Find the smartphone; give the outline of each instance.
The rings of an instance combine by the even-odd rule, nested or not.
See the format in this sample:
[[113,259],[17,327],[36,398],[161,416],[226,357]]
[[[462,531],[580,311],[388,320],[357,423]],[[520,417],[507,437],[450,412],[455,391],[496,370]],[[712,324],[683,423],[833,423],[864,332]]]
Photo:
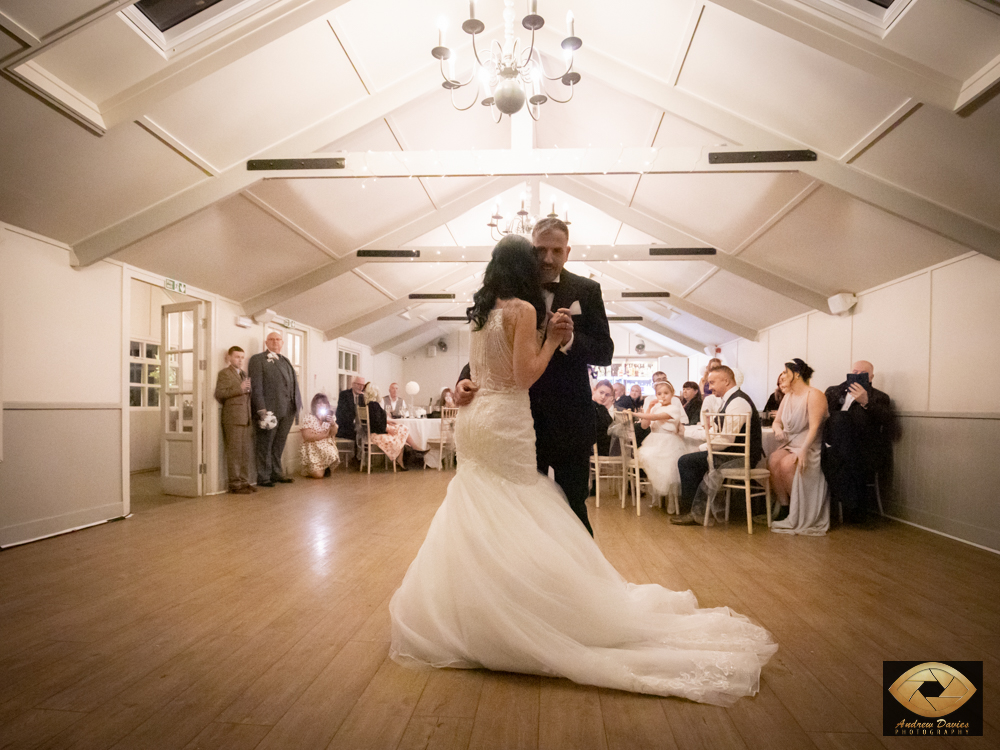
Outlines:
[[325,416],[328,412],[327,408],[325,407],[319,407],[317,411],[319,416]]
[[871,386],[868,373],[866,372],[856,374],[852,373],[847,374],[847,384],[857,383],[867,390],[870,390]]

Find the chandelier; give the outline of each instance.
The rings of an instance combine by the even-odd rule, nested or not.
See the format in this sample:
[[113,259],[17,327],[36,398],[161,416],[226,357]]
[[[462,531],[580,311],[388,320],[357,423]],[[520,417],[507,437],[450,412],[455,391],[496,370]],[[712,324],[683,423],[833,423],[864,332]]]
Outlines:
[[[581,75],[573,70],[573,53],[582,46],[582,40],[575,36],[575,23],[572,11],[567,12],[569,36],[560,43],[566,59],[566,70],[560,75],[553,77],[546,75],[538,52],[535,47],[535,32],[543,27],[545,21],[537,12],[537,0],[531,0],[531,12],[522,19],[522,26],[531,32],[531,43],[526,51],[514,35],[514,0],[504,0],[505,35],[503,45],[495,39],[488,50],[477,50],[476,35],[484,31],[485,25],[475,17],[475,0],[470,0],[470,18],[462,24],[462,30],[471,35],[475,62],[470,78],[463,82],[455,79],[453,51],[444,44],[444,32],[439,29],[438,45],[432,49],[432,55],[439,60],[444,88],[451,92],[452,104],[459,111],[467,111],[479,100],[481,88],[485,89],[482,105],[490,107],[495,122],[499,122],[504,114],[510,116],[520,111],[527,101],[527,111],[534,120],[538,120],[540,106],[550,100],[560,103],[567,103],[572,99],[574,86],[581,80]],[[544,81],[560,81],[570,89],[567,99],[558,99],[545,93]],[[455,99],[455,91],[474,84],[475,96],[467,106],[460,106]],[[444,68],[448,60],[448,71]]]
[[[487,225],[491,231],[491,240],[497,241],[510,234],[520,235],[530,238],[537,220],[531,217],[525,206],[530,199],[530,188],[528,192],[522,192],[520,196],[520,208],[511,218],[506,220],[501,212],[499,203],[493,205],[493,213]],[[555,201],[552,202],[551,212],[546,216],[550,218],[558,218],[555,208]],[[568,225],[572,223],[568,220],[568,208],[565,212],[565,222]]]

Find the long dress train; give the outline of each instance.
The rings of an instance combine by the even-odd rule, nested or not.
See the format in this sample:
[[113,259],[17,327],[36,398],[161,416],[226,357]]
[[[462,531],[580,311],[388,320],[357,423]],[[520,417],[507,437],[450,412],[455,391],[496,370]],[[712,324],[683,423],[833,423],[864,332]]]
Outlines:
[[700,609],[691,591],[676,592],[657,585],[628,584],[603,556],[556,484],[535,470],[535,444],[528,393],[514,384],[512,362],[513,317],[497,307],[482,330],[472,334],[470,357],[473,380],[481,386],[474,402],[460,410],[456,430],[458,468],[422,546],[391,601],[392,634],[391,657],[403,666],[477,668],[565,677],[580,683],[726,705],[758,691],[760,670],[777,648],[767,631],[725,607]]
[[[827,483],[821,467],[821,438],[817,438],[807,452],[805,464],[797,464],[791,489],[789,513],[786,519],[772,523],[771,531],[778,533],[819,536],[825,534],[829,528],[829,499]],[[788,394],[782,399],[780,414],[787,441],[782,447],[798,450],[804,445],[809,432],[808,391],[798,395]]]

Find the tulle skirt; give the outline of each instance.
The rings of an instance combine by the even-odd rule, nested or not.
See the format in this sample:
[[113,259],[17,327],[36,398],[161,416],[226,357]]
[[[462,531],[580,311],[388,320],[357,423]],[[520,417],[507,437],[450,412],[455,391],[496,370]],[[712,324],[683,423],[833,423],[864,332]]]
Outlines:
[[657,585],[628,584],[609,563],[567,503],[559,487],[541,474],[528,483],[509,481],[469,458],[461,462],[422,546],[389,604],[392,621],[391,658],[408,667],[476,668],[566,677],[579,683],[725,705],[758,692],[760,670],[777,648],[768,632],[725,607],[700,610],[691,591],[676,592]]
[[682,437],[672,432],[654,431],[647,436],[637,451],[640,465],[646,473],[656,493],[663,496],[680,491],[680,477],[678,467],[678,459],[688,451]]

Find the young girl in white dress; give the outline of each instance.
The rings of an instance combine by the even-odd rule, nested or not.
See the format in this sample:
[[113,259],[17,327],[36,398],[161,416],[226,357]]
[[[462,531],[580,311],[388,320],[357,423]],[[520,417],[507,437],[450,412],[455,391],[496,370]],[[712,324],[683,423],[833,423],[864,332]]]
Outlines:
[[654,493],[658,496],[666,496],[680,493],[680,479],[677,462],[680,456],[687,452],[682,435],[683,426],[687,420],[683,408],[674,398],[674,387],[668,382],[658,382],[655,387],[656,400],[649,413],[642,416],[641,427],[652,429],[638,450],[639,462],[650,481]]

